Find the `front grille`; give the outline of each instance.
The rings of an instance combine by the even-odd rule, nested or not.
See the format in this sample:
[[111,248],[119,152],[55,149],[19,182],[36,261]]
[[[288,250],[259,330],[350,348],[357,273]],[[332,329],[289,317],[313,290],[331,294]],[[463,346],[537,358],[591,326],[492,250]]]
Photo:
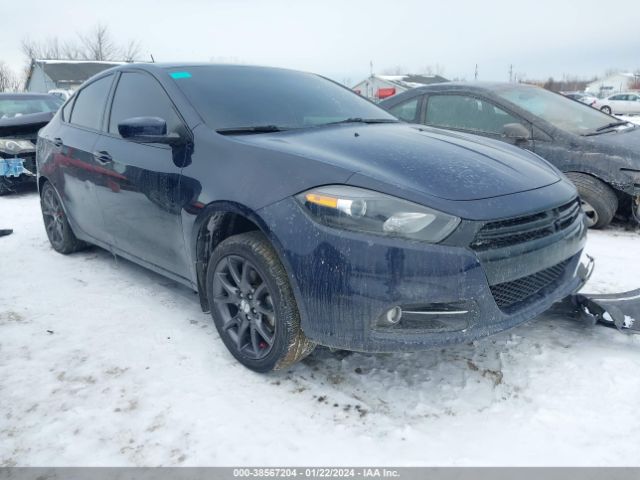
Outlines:
[[550,285],[562,276],[571,259],[567,259],[559,264],[525,277],[512,281],[494,285],[489,287],[497,305],[502,309],[512,307],[516,304],[525,300],[546,287]]
[[581,208],[578,199],[553,209],[530,215],[491,222],[487,223],[481,228],[470,247],[477,251],[482,251],[506,247],[546,237],[569,227],[579,217]]

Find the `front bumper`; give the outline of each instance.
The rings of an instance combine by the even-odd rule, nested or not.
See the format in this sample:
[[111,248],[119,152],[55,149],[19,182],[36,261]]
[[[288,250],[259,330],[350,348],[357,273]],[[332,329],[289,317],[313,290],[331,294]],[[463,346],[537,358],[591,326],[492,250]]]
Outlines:
[[[548,241],[529,243],[526,256],[502,259],[502,266],[510,271],[548,268],[544,259],[563,256],[561,272],[547,285],[525,300],[507,309],[501,309],[494,298],[485,268],[478,254],[465,246],[435,245],[337,230],[320,225],[307,216],[295,200],[290,198],[262,209],[259,213],[271,229],[269,233],[289,274],[301,315],[302,328],[306,336],[319,344],[340,349],[375,352],[409,351],[469,341],[503,331],[533,318],[550,308],[552,304],[577,291],[586,281],[578,271],[586,228],[581,219],[563,239],[550,245]],[[378,319],[395,305],[413,313],[394,326],[383,326]]]

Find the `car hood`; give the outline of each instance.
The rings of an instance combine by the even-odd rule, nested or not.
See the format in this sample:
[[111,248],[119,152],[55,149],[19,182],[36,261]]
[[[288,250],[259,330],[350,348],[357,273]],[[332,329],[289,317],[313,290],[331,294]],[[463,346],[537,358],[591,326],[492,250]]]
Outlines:
[[0,119],[0,138],[12,136],[21,136],[38,133],[38,130],[48,124],[55,114],[55,112],[43,112],[41,113],[29,114],[11,118],[4,118]]
[[491,198],[541,188],[560,181],[561,177],[553,167],[532,153],[503,143],[475,136],[407,124],[370,124],[362,125],[348,124],[320,127],[268,134],[243,135],[232,137],[237,141],[259,147],[329,163],[381,182],[443,199],[459,201]]
[[604,134],[585,137],[589,141],[599,146],[598,150],[606,153],[623,156],[635,159],[639,167],[640,165],[640,127],[635,127]]

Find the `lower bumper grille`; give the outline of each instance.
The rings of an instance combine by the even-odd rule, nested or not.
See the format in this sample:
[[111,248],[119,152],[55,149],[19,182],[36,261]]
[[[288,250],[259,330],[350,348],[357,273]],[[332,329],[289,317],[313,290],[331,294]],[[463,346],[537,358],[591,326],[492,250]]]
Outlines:
[[512,281],[494,285],[490,287],[494,299],[499,308],[503,309],[513,307],[517,304],[527,299],[546,287],[550,285],[562,276],[571,259],[567,259],[559,264],[525,277]]

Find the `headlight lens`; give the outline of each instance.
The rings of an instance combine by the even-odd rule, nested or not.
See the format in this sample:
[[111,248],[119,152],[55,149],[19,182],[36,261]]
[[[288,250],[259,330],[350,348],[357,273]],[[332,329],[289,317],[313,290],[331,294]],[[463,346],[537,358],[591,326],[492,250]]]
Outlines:
[[373,191],[349,186],[336,185],[320,187],[299,194],[296,198],[312,216],[319,222],[332,227],[387,236],[393,236],[433,243],[440,242],[453,232],[460,222],[459,218],[424,206]]
[[10,139],[0,139],[0,151],[4,153],[13,155],[28,152],[32,152],[36,149],[34,145],[30,140]]

